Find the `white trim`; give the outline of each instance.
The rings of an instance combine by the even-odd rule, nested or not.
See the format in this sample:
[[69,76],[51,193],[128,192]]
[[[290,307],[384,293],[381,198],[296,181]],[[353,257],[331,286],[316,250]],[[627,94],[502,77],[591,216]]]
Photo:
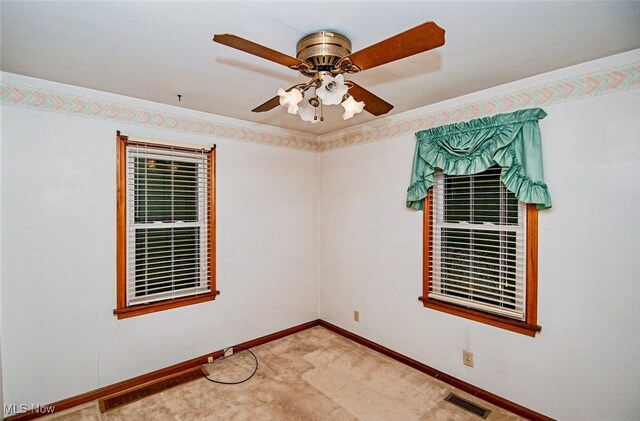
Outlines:
[[[474,309],[520,320],[526,320],[526,204],[518,201],[518,225],[506,224],[506,219],[502,214],[506,209],[506,199],[508,195],[514,196],[500,183],[500,192],[499,217],[505,224],[457,222],[445,222],[445,176],[439,169],[435,174],[434,185],[431,192],[433,198],[432,241],[430,260],[430,285],[427,297]],[[443,235],[443,230],[449,229],[468,231],[472,235],[476,233],[492,233],[499,236],[491,254],[496,256],[487,257],[486,253],[475,253],[473,248],[478,242],[471,240],[469,248],[455,246],[455,236]],[[506,248],[503,233],[516,234],[513,247]],[[442,250],[445,240],[450,248],[460,249],[460,253],[447,254]],[[473,212],[474,199],[470,196],[470,212]],[[508,291],[503,290],[505,281],[510,284]],[[513,305],[513,309],[500,305],[507,303]],[[487,300],[496,301],[496,305],[486,304]],[[473,299],[474,291],[478,292],[478,299]],[[458,294],[471,294],[467,299]],[[482,269],[488,264],[492,265],[490,269]],[[490,241],[483,237],[482,243]],[[499,179],[500,174],[496,172],[495,176]],[[473,190],[474,182],[469,186]],[[447,293],[448,288],[452,293]]]
[[[126,146],[126,150],[127,242],[126,306],[178,298],[212,291],[211,290],[208,267],[210,257],[208,253],[209,218],[208,195],[208,178],[205,170],[213,171],[208,164],[209,152],[199,147],[191,152],[180,150],[174,151],[158,148],[146,141],[144,145],[132,144]],[[197,172],[194,179],[197,183],[197,199],[195,203],[197,214],[197,221],[170,221],[135,222],[136,197],[134,175],[137,168],[133,164],[137,158],[166,160],[196,164]],[[175,229],[190,229],[197,229],[198,248],[192,251],[191,258],[175,260],[172,253],[170,266],[159,262],[158,249],[152,250],[146,247],[142,257],[146,263],[152,261],[153,270],[160,270],[161,272],[151,276],[145,275],[146,281],[141,281],[136,273],[136,241],[137,233],[142,230],[149,232],[156,230]],[[163,289],[174,286],[173,271],[180,271],[185,261],[198,260],[198,283],[193,287],[173,289],[169,291],[153,292],[154,289]],[[163,248],[173,249],[174,245],[189,247],[190,242],[185,242],[184,238],[178,241],[169,240]],[[156,280],[148,291],[149,284],[145,286],[145,293],[139,297],[135,295],[138,286],[150,280]],[[195,278],[177,280],[192,282]],[[160,146],[179,146],[164,143]]]

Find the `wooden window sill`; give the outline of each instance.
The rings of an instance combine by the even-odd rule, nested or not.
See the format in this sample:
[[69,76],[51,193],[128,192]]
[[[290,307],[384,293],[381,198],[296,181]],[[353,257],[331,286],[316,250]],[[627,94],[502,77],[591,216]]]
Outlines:
[[122,308],[117,308],[112,311],[118,319],[122,319],[170,309],[214,300],[216,296],[221,292],[215,291],[207,294],[194,296],[156,302],[138,305]]
[[541,330],[541,326],[524,321],[520,321],[494,315],[440,301],[419,296],[419,300],[422,301],[425,307],[461,317],[518,333],[533,337]]

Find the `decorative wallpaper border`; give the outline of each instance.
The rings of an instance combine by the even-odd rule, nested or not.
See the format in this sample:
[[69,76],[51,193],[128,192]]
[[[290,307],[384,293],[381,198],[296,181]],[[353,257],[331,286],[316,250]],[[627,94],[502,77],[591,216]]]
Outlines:
[[110,102],[4,82],[0,82],[0,104],[112,121],[208,136],[256,144],[273,146],[313,152],[322,152],[340,148],[389,139],[428,128],[526,108],[539,107],[632,89],[640,87],[640,61],[624,65],[552,82],[539,86],[503,95],[378,126],[362,128],[357,126],[349,132],[336,135],[315,136],[311,134],[307,137],[291,136],[269,131],[250,128],[127,106]]
[[0,104],[51,112],[60,113],[163,129],[252,143],[314,152],[318,150],[318,144],[315,136],[299,137],[227,124],[219,123],[209,120],[185,117],[179,115],[137,108],[95,99],[88,98],[21,85],[2,82],[0,86]]
[[510,93],[472,103],[434,112],[371,128],[356,130],[346,134],[342,133],[335,136],[320,137],[319,148],[320,152],[361,144],[390,139],[402,135],[437,126],[464,121],[496,114],[515,111],[521,109],[551,105],[640,87],[640,61],[575,77],[556,81],[536,87]]

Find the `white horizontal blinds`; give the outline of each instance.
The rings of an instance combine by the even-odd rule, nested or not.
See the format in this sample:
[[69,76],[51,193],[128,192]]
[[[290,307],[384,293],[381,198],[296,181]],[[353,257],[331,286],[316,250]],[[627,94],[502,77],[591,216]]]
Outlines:
[[526,252],[526,205],[518,201],[513,194],[506,189],[500,180],[500,168],[493,167],[482,173],[468,176],[449,176],[437,171],[433,190],[433,231],[432,248],[430,256],[430,278],[429,297],[468,307],[517,319],[524,320]]
[[208,152],[195,150],[191,151],[180,148],[159,147],[143,144],[127,145],[127,306],[210,292],[209,265],[209,229],[208,218],[209,175],[211,171],[209,167]]

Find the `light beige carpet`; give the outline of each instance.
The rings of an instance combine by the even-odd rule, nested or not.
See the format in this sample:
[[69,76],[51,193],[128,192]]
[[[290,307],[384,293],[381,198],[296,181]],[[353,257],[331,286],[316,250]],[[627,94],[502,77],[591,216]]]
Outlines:
[[[451,391],[491,410],[488,420],[520,420],[518,416],[473,397],[433,378],[318,326],[252,349],[261,363],[255,376],[247,382],[239,385],[218,385],[203,379],[188,383],[103,414],[99,410],[96,401],[43,419],[69,420],[305,420],[407,420],[482,420],[478,417],[443,400]],[[211,378],[227,381],[239,380],[251,374],[255,362],[248,353],[243,352],[207,365]]]

